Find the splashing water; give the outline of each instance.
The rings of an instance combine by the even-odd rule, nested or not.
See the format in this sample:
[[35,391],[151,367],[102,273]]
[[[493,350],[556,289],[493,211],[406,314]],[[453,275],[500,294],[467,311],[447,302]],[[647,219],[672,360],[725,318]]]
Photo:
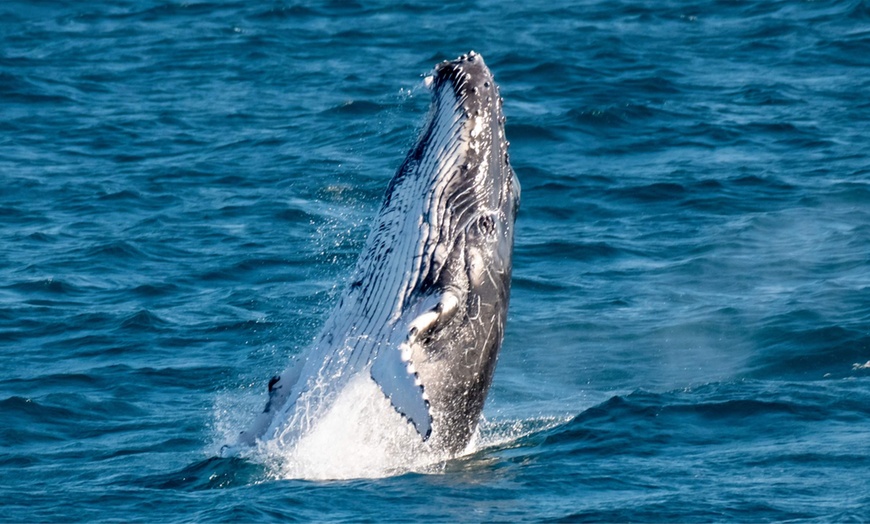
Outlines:
[[289,439],[281,438],[269,440],[259,445],[254,458],[267,464],[275,478],[337,479],[381,477],[425,468],[448,458],[434,452],[420,438],[416,431],[392,407],[377,385],[367,375],[359,374],[349,380],[333,401],[319,413],[304,413],[310,422],[304,432]]
[[[379,478],[410,473],[438,474],[444,471],[447,461],[453,458],[449,453],[434,450],[401,415],[395,411],[376,383],[367,374],[358,374],[349,380],[327,408],[301,414],[308,420],[307,429],[291,438],[279,438],[262,441],[241,456],[247,460],[265,465],[270,479],[342,480],[360,478]],[[483,419],[469,444],[459,457],[467,456],[489,448],[507,446],[524,437],[565,423],[570,417],[543,417],[539,419],[507,421],[490,421]],[[217,410],[217,441],[230,440],[246,422],[235,416],[230,420],[232,408]]]

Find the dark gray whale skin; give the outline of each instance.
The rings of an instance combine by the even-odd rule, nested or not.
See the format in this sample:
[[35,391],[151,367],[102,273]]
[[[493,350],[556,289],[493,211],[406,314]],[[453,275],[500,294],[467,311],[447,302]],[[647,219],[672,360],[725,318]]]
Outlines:
[[[501,95],[482,57],[473,52],[437,65],[427,83],[432,91],[432,104],[421,134],[388,186],[382,206],[346,289],[313,345],[295,365],[269,383],[269,402],[250,430],[242,433],[238,444],[252,444],[258,439],[287,439],[289,434],[304,432],[313,405],[328,406],[333,392],[352,375],[368,372],[397,411],[405,417],[434,450],[451,454],[462,452],[476,430],[492,379],[504,334],[510,291],[515,218],[519,205],[520,187],[509,161]],[[307,411],[302,417],[296,404],[304,404]]]

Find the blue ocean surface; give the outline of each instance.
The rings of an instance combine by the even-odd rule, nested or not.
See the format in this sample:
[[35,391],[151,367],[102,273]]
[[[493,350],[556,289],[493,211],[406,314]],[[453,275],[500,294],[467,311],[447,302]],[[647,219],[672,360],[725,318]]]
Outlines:
[[[870,521],[870,4],[861,0],[416,2],[3,1],[0,10],[0,522],[540,521]],[[436,63],[473,50],[482,54],[502,89],[513,165],[522,184],[507,331],[477,443],[464,456],[423,469],[371,470],[342,479],[289,474],[267,462],[217,457],[219,449],[262,409],[268,380],[308,346],[345,284],[389,181],[415,139],[431,98],[421,79]],[[337,426],[336,442],[355,428]]]

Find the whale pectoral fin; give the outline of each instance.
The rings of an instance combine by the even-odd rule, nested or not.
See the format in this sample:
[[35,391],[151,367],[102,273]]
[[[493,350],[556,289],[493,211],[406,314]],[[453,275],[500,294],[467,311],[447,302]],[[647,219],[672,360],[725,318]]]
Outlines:
[[272,377],[267,384],[268,398],[266,404],[262,412],[258,414],[251,426],[245,431],[241,432],[235,444],[222,447],[221,456],[232,456],[245,447],[251,446],[264,435],[272,423],[276,412],[284,406],[299,379],[304,365],[304,361],[297,361],[281,375]]
[[397,348],[388,348],[382,351],[374,361],[371,368],[371,375],[373,379],[380,387],[384,394],[390,401],[395,410],[411,422],[424,441],[428,439],[431,434],[432,418],[430,411],[430,405],[422,384],[410,359],[411,350],[407,343],[403,343]]
[[371,375],[398,412],[412,423],[425,442],[432,432],[432,419],[429,400],[422,382],[411,359],[414,348],[420,349],[420,340],[443,327],[456,314],[461,298],[457,292],[452,290],[428,296],[420,305],[422,312],[407,320],[398,322],[407,329],[397,345],[382,349],[372,364]]

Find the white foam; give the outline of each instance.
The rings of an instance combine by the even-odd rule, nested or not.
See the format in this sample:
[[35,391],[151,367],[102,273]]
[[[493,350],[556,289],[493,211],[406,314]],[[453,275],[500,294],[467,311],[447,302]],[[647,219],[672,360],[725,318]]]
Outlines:
[[432,465],[442,462],[446,457],[433,452],[411,425],[394,410],[377,385],[368,376],[360,374],[349,381],[344,389],[324,412],[315,416],[309,431],[284,445],[275,440],[262,443],[251,458],[267,464],[275,478],[300,478],[317,480],[384,477],[414,471],[424,471]]
[[[279,438],[259,443],[258,446],[242,453],[243,458],[266,465],[272,479],[337,480],[363,478],[380,478],[410,473],[437,474],[443,471],[449,456],[432,450],[430,445],[424,442],[411,424],[394,410],[375,382],[363,373],[348,381],[346,386],[331,405],[320,414],[306,414],[311,426],[305,433],[283,444]],[[462,455],[473,454],[486,449],[505,447],[526,436],[563,424],[571,417],[541,417],[521,420],[482,420],[480,426]],[[234,439],[238,432],[230,427],[243,427],[244,422],[232,413],[228,398],[223,397],[217,408],[215,428],[219,434],[216,440],[225,442]]]

